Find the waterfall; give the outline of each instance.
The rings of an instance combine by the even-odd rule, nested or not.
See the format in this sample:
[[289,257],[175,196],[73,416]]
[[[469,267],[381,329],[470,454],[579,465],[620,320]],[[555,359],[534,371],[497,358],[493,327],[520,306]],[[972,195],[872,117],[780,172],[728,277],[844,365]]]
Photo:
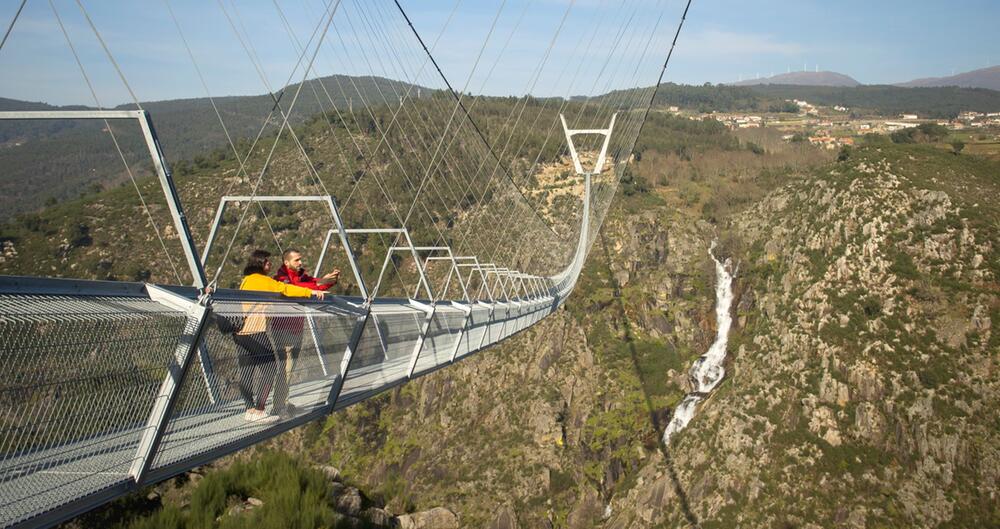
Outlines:
[[685,428],[693,417],[698,403],[720,383],[725,374],[723,364],[726,356],[729,332],[732,324],[731,307],[733,295],[732,290],[733,275],[729,270],[732,266],[730,258],[721,263],[713,253],[717,241],[713,241],[709,249],[709,255],[715,264],[716,276],[716,312],[717,331],[716,338],[707,352],[696,360],[689,372],[693,389],[675,409],[670,422],[664,431],[663,442],[667,446],[671,436]]

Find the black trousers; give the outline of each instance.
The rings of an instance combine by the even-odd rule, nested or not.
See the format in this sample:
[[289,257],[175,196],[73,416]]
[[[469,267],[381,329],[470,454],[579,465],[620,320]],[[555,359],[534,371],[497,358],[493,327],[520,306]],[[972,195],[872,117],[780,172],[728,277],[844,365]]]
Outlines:
[[275,375],[275,353],[265,332],[246,335],[234,334],[233,338],[237,346],[237,363],[239,371],[239,378],[238,385],[240,393],[248,408],[255,408],[259,410],[264,410],[272,385]]

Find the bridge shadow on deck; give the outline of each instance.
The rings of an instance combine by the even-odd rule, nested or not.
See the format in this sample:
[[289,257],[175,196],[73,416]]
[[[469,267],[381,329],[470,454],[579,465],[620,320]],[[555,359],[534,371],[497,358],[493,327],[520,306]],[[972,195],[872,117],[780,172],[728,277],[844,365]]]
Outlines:
[[675,492],[680,502],[682,511],[687,521],[692,527],[699,528],[700,524],[696,515],[691,509],[687,494],[677,474],[669,448],[662,440],[662,434],[667,426],[655,409],[647,389],[646,375],[642,370],[631,330],[631,322],[628,317],[621,295],[621,288],[611,271],[611,258],[606,239],[602,231],[599,236],[605,264],[602,268],[614,290],[614,300],[622,326],[622,336],[628,347],[635,372],[640,382],[650,422],[657,436],[657,446],[664,458],[664,462]]

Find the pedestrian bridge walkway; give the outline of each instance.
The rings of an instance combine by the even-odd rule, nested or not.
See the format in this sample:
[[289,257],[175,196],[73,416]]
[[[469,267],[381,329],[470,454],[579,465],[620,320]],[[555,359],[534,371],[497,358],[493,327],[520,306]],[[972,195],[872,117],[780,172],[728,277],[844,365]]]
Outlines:
[[[38,515],[55,510],[61,519],[145,484],[156,482],[278,434],[450,364],[524,330],[557,309],[562,298],[555,290],[539,296],[493,303],[391,299],[367,303],[362,298],[338,298],[331,301],[293,301],[270,295],[224,290],[214,293],[209,308],[199,303],[197,289],[128,283],[0,277],[0,345],[5,351],[4,411],[0,460],[0,525],[44,525],[48,520]],[[220,331],[214,320],[241,314],[248,302],[269,320],[299,318],[306,323],[302,347],[289,380],[289,400],[296,410],[272,425],[245,421],[246,407],[237,390],[236,346],[231,336]]]
[[[418,301],[381,300],[366,309],[362,299],[338,299],[332,302],[299,302],[236,291],[218,291],[194,348],[198,319],[182,309],[186,302],[198,308],[196,289],[135,284],[7,278],[0,281],[0,307],[3,311],[0,339],[4,349],[22,351],[21,357],[5,366],[14,384],[5,384],[4,450],[0,455],[0,525],[9,526],[57,508],[61,513],[75,512],[138,487],[140,472],[144,483],[153,483],[361,401],[415,377],[439,369],[529,327],[559,306],[551,296],[492,304],[448,302],[432,305],[433,315]],[[239,312],[248,299],[260,304],[269,319],[299,317],[308,322],[300,355],[290,379],[289,400],[297,410],[276,424],[261,425],[244,420],[245,406],[236,389],[235,346],[231,337],[217,330],[211,320]],[[163,376],[176,377],[173,392],[162,391]],[[159,414],[164,399],[174,400]]]

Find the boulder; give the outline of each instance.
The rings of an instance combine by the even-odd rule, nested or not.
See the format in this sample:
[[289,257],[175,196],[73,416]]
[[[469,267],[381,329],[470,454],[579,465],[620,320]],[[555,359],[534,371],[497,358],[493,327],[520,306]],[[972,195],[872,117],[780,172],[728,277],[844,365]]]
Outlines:
[[392,514],[382,508],[372,507],[362,511],[360,516],[371,524],[380,527],[393,527],[394,521]]
[[328,495],[328,501],[337,511],[348,516],[358,517],[368,502],[361,492],[357,488],[345,486],[339,483],[334,483]]
[[396,518],[399,529],[459,529],[458,517],[450,510],[440,507],[435,508],[425,511],[402,515]]

